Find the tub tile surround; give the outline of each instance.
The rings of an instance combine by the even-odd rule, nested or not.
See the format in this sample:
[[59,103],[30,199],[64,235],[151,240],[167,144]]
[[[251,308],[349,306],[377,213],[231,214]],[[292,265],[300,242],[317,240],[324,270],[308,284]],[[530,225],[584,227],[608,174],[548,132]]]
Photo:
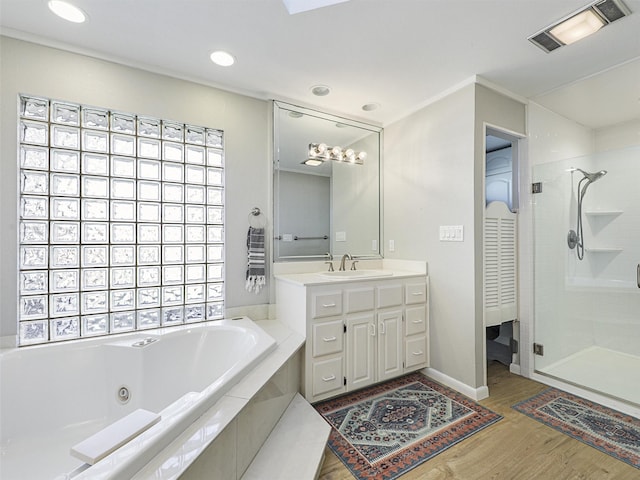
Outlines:
[[194,480],[215,474],[215,478],[239,479],[245,471],[282,414],[298,390],[300,361],[297,354],[305,339],[276,320],[260,320],[254,322],[276,340],[277,348],[216,403],[211,409],[189,427],[151,461],[133,476],[133,480],[153,479],[162,480],[181,478]]

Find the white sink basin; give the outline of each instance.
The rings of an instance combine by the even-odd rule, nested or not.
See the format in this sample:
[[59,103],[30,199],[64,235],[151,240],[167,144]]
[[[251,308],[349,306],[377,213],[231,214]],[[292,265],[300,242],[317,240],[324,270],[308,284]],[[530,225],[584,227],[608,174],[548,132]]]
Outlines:
[[391,276],[393,275],[393,271],[377,270],[348,270],[344,271],[322,272],[317,274],[324,278],[339,280],[340,279],[347,279],[370,278]]

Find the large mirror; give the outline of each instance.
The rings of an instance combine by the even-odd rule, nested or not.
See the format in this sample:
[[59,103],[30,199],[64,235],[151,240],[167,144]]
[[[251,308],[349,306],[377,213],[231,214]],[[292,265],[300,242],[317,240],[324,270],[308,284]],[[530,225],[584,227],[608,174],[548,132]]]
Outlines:
[[382,132],[381,128],[299,107],[274,101],[274,261],[309,260],[321,258],[328,252],[337,257],[347,253],[355,257],[380,257],[381,193],[381,177],[380,173]]

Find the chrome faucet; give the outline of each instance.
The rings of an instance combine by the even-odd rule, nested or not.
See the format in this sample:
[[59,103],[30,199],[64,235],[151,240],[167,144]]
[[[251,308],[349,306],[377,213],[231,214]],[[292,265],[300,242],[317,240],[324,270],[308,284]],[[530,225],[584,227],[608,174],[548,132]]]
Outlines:
[[350,254],[346,253],[342,256],[340,264],[339,271],[345,271],[345,261],[346,259],[353,260],[353,258]]
[[332,264],[333,259],[333,255],[330,253],[328,252],[325,254],[328,260],[329,261],[324,261],[326,262],[324,263],[329,265],[328,270],[329,272],[333,272],[334,271],[333,262]]

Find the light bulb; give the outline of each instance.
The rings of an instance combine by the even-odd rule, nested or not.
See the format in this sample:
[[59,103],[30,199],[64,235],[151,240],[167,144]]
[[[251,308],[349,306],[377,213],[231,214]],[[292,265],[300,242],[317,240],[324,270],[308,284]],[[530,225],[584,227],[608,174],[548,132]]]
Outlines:
[[353,149],[347,149],[344,154],[347,159],[351,162],[354,162],[355,160],[355,153]]

